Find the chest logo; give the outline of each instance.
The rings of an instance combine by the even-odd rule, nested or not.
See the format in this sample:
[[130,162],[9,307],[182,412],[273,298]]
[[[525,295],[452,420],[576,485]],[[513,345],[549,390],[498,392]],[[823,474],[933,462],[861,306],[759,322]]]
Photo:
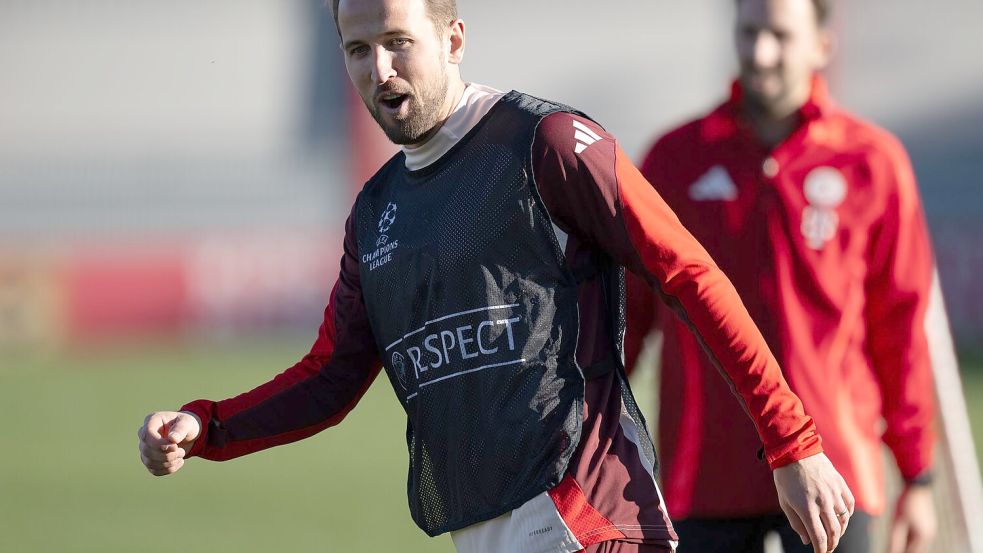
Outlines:
[[527,361],[522,355],[523,349],[529,338],[529,329],[522,316],[512,311],[520,304],[504,304],[474,308],[435,317],[418,328],[409,331],[384,348],[390,359],[389,367],[404,391],[415,390],[404,398],[410,400],[417,396],[420,390],[435,385],[443,385],[451,380],[470,376],[482,371],[521,365]]
[[737,199],[738,190],[727,171],[721,166],[717,165],[709,170],[690,186],[689,191],[689,197],[695,201],[732,201]]
[[824,166],[814,169],[806,176],[803,189],[805,198],[808,203],[803,209],[801,231],[809,247],[816,250],[821,250],[829,240],[834,237],[839,225],[839,217],[836,210],[843,202],[847,193],[847,183],[841,172],[831,167]]
[[396,220],[397,204],[390,202],[380,218],[378,225],[378,229],[381,235],[382,234],[388,231],[395,222]]
[[373,271],[393,260],[393,251],[397,249],[399,245],[399,240],[392,239],[385,233],[389,231],[396,220],[397,206],[394,202],[389,202],[386,208],[381,215],[377,226],[379,235],[375,243],[376,249],[369,253],[364,254],[361,259],[362,263],[368,265],[369,271]]

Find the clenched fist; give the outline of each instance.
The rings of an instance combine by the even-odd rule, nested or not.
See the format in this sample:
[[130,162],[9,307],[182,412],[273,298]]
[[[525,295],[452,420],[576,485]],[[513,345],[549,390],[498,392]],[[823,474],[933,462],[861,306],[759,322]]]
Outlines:
[[188,412],[161,411],[152,413],[146,417],[143,425],[138,431],[140,458],[150,473],[156,476],[164,476],[176,472],[183,466],[186,456],[201,433],[201,423],[197,416]]

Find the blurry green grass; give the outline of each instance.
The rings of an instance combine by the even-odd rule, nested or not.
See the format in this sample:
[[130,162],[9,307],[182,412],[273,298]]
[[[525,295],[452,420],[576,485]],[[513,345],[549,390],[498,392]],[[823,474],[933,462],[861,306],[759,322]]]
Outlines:
[[[448,536],[430,540],[412,524],[406,505],[405,419],[385,379],[379,379],[344,423],[308,440],[224,463],[195,460],[171,478],[149,477],[138,460],[135,432],[149,410],[176,408],[191,398],[225,398],[262,382],[297,360],[308,344],[280,341],[230,345],[133,348],[123,351],[53,356],[4,356],[0,369],[0,445],[0,552],[217,552],[374,551],[452,552]],[[983,365],[963,374],[978,449],[983,442]],[[637,381],[640,396],[648,396]]]
[[281,343],[239,346],[151,349],[80,357],[12,360],[7,357],[0,368],[0,412],[4,413],[0,460],[0,551],[5,552],[298,552],[453,551],[449,537],[430,539],[413,525],[406,506],[405,419],[386,380],[379,378],[344,423],[308,440],[223,463],[195,460],[171,477],[156,478],[147,474],[138,460],[136,430],[150,410],[175,408],[196,397],[223,398],[255,386],[296,361],[309,345]]

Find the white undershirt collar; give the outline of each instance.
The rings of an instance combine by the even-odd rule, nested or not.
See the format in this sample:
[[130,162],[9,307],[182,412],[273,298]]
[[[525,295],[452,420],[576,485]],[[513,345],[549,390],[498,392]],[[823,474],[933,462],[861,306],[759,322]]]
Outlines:
[[480,121],[504,94],[504,92],[480,84],[468,83],[458,104],[434,136],[422,144],[400,146],[405,155],[405,166],[412,171],[419,170],[433,163],[446,153]]

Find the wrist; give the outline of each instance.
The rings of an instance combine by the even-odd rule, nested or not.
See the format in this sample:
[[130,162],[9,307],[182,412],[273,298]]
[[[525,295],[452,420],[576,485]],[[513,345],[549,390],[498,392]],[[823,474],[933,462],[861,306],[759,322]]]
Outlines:
[[186,458],[189,458],[198,456],[202,449],[206,439],[207,430],[203,423],[203,417],[193,409],[189,409],[187,405],[180,412],[193,418],[197,424],[197,434],[193,440],[187,440],[191,443],[186,452]]
[[194,418],[197,423],[198,427],[199,433],[200,434],[202,427],[202,421],[198,414],[190,410],[182,410],[181,413],[188,415]]

